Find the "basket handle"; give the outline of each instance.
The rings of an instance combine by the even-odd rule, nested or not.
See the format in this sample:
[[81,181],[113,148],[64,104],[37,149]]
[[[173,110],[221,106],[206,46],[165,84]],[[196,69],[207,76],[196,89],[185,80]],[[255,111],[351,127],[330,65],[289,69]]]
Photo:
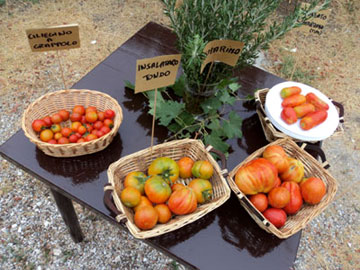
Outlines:
[[115,215],[115,218],[118,223],[125,224],[127,220],[125,214],[122,213],[117,209],[112,200],[112,191],[114,190],[112,185],[109,183],[107,183],[104,187],[104,195],[103,199],[104,203],[109,210]]
[[301,146],[301,148],[307,151],[309,150],[312,151],[316,152],[320,157],[322,161],[322,166],[325,170],[326,169],[330,168],[330,164],[327,161],[326,156],[324,152],[321,148],[320,146],[316,145],[309,144],[303,143]]
[[342,104],[336,101],[332,100],[331,101],[337,108],[338,106],[339,112],[339,121],[340,123],[344,123],[344,108]]
[[216,149],[214,149],[211,145],[207,145],[206,148],[207,151],[210,152],[217,154],[220,157],[221,161],[221,172],[222,176],[226,178],[228,176],[227,163],[225,155],[220,151]]
[[266,219],[265,219],[263,215],[258,212],[254,207],[247,199],[245,195],[240,192],[239,194],[238,192],[238,197],[252,212],[266,227],[268,227],[270,226],[270,222]]

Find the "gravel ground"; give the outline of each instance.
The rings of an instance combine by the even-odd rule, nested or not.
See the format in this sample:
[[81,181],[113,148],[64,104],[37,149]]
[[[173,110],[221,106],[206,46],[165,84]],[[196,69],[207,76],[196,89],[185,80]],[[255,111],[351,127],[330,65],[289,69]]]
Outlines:
[[[23,110],[36,98],[48,92],[63,88],[58,65],[53,52],[38,55],[30,54],[27,42],[24,38],[23,32],[26,27],[61,24],[65,22],[82,22],[82,49],[62,52],[66,80],[70,86],[77,81],[149,20],[166,23],[166,19],[162,16],[159,1],[152,0],[126,1],[116,1],[106,0],[100,8],[91,1],[42,1],[38,4],[32,4],[28,1],[7,1],[8,6],[0,8],[0,31],[5,39],[0,40],[0,94],[1,100],[0,145],[20,128],[20,120]],[[49,190],[42,183],[0,157],[1,166],[0,177],[0,269],[176,269],[177,267],[171,259],[140,241],[133,238],[129,233],[116,229],[106,221],[76,203],[75,207],[86,240],[79,244],[74,244],[70,237],[59,213]],[[359,104],[345,107],[347,116],[344,133],[326,140],[323,148],[331,165],[330,172],[339,182],[339,189],[334,202],[304,229],[295,263],[293,269],[360,269],[360,210],[359,185],[360,143],[358,139],[360,120]],[[360,92],[359,86],[354,84],[350,90],[355,94]],[[56,11],[60,15],[55,17],[48,16]],[[87,31],[92,35],[84,35]]]

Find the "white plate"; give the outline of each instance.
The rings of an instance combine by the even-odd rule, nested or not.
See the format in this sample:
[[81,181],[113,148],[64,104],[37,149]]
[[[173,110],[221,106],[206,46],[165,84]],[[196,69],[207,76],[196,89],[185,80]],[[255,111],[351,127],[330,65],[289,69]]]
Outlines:
[[[284,133],[294,138],[304,141],[318,141],[323,140],[329,137],[333,134],[337,127],[339,123],[339,117],[338,112],[332,102],[322,93],[318,90],[310,86],[301,83],[289,81],[274,85],[268,92],[266,96],[265,107],[265,112],[269,119],[275,127]],[[309,130],[304,130],[300,128],[299,119],[296,123],[289,125],[282,120],[281,115],[282,108],[281,104],[283,100],[280,95],[281,90],[286,87],[290,87],[292,86],[296,86],[301,88],[301,94],[305,95],[310,92],[312,92],[329,105],[328,113],[328,117],[324,122],[317,126]]]

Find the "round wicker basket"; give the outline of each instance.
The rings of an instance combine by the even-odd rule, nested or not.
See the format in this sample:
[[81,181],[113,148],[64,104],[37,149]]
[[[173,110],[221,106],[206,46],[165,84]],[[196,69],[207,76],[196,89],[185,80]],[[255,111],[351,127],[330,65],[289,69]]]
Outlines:
[[[71,157],[84,155],[94,153],[102,150],[109,145],[117,133],[123,118],[122,109],[115,99],[108,95],[98,91],[83,89],[67,89],[45,94],[30,104],[23,114],[22,121],[22,128],[26,137],[47,155],[58,157]],[[109,133],[96,140],[81,143],[67,144],[50,144],[40,140],[37,133],[32,128],[32,122],[37,119],[40,119],[48,115],[52,115],[62,109],[71,111],[75,105],[82,105],[85,107],[94,106],[100,111],[111,109],[115,111],[114,126]],[[69,126],[69,121],[64,122],[60,125]]]

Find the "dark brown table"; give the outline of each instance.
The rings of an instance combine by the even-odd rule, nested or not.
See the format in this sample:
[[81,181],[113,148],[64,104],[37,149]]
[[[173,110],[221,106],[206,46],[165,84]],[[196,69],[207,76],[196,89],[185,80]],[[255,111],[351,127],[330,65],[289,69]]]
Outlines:
[[[128,80],[134,83],[136,59],[176,53],[174,48],[175,36],[166,28],[154,23],[149,23],[72,87],[82,89],[92,89],[104,92],[116,98],[123,109],[124,119],[114,140],[105,150],[91,155],[71,158],[58,158],[47,156],[35,147],[24,135],[21,129],[0,147],[1,155],[50,187],[60,212],[75,242],[82,241],[83,237],[76,214],[73,207],[72,200],[84,205],[121,228],[126,229],[123,225],[116,223],[113,216],[103,203],[103,187],[108,181],[106,172],[109,165],[120,158],[150,146],[152,116],[147,114],[146,101],[142,94],[135,95],[132,91],[124,88],[124,81]],[[208,270],[213,269],[289,269],[295,260],[301,234],[300,232],[285,240],[281,240],[259,228],[258,226],[241,206],[236,196],[232,194],[231,198],[223,205],[199,220],[180,229],[145,241],[147,243],[186,265],[195,268]],[[238,102],[232,109],[240,112],[243,118],[242,132],[244,138],[229,140],[232,149],[228,159],[229,171],[250,154],[267,143],[255,110],[255,104],[251,102]],[[236,73],[242,86],[238,94],[245,96],[257,89],[273,86],[284,80],[255,67],[249,67]],[[157,127],[155,134],[155,143],[160,143],[170,135],[165,128]]]

